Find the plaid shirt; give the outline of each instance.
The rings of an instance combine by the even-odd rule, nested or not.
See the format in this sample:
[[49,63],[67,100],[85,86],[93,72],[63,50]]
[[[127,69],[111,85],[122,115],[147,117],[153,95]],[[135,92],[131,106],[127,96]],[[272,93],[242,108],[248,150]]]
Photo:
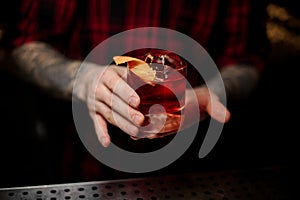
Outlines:
[[190,0],[186,1],[182,0],[167,0],[163,1],[157,0],[131,0],[127,1],[107,0],[86,0],[82,1],[74,0],[22,0],[21,11],[22,17],[18,27],[17,33],[13,39],[13,46],[17,46],[35,40],[48,42],[57,48],[63,53],[71,58],[78,59],[82,59],[97,45],[109,37],[122,31],[140,27],[162,27],[176,30],[185,34],[193,38],[206,49],[219,67],[239,63],[246,63],[253,64],[260,69],[264,66],[263,59],[265,43],[265,18],[262,16],[264,5],[263,3],[255,5],[249,0],[231,0],[227,1],[213,0],[208,1],[202,0]]
[[[109,37],[122,31],[140,27],[163,27],[179,31],[193,38],[206,49],[219,67],[240,63],[248,63],[253,64],[259,69],[263,69],[266,39],[265,32],[264,4],[253,5],[254,1],[248,0],[230,0],[226,1],[218,0],[167,0],[163,1],[157,0],[72,0],[23,0],[21,7],[21,17],[12,41],[13,48],[31,41],[43,41],[51,44],[67,56],[74,59],[82,59],[97,45]],[[93,157],[84,155],[79,151],[67,147],[65,151],[66,156],[64,166],[65,177],[73,177],[72,181],[76,181],[77,176],[86,180],[96,180],[100,177],[104,178],[110,172],[104,165],[99,171],[99,164]],[[74,147],[72,139],[79,141],[75,134],[67,136],[67,146]],[[79,169],[74,160],[81,162]],[[132,146],[138,145],[132,141],[128,141]]]

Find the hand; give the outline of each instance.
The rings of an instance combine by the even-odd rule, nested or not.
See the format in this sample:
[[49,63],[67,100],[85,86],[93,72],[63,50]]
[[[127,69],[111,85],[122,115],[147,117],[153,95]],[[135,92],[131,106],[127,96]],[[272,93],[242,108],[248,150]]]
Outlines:
[[132,88],[128,85],[124,79],[126,78],[126,68],[117,66],[102,67],[91,64],[89,66],[85,66],[83,70],[79,73],[79,83],[75,91],[78,97],[86,102],[89,110],[89,113],[93,121],[97,136],[101,144],[106,148],[110,143],[110,138],[107,127],[107,122],[108,122],[118,127],[129,135],[134,136],[138,134],[138,126],[141,125],[144,120],[144,115],[135,109],[140,104],[140,98]]
[[[209,116],[210,116],[214,119],[222,123],[225,123],[229,121],[230,117],[230,113],[226,107],[220,102],[218,97],[211,91],[206,87],[205,86],[201,86],[196,88],[191,89],[187,89],[186,94],[185,117],[184,121],[183,128],[187,128],[196,123],[204,119]],[[199,113],[193,113],[198,111],[200,110],[200,119],[199,119],[195,117],[199,117]]]

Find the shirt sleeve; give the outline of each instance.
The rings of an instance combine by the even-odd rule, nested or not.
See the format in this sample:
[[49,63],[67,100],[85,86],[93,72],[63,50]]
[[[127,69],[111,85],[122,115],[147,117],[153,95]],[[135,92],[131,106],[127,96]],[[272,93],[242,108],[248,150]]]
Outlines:
[[73,23],[76,9],[76,0],[24,0],[20,1],[18,13],[18,19],[11,38],[11,48],[14,48],[23,44],[33,41],[41,41],[46,42],[58,48],[63,46],[65,42],[65,38]]
[[221,17],[224,18],[223,22],[221,25],[221,30],[223,41],[219,42],[223,44],[217,44],[223,46],[222,50],[220,51],[216,60],[217,65],[222,67],[227,66],[238,64],[249,64],[255,66],[260,71],[265,68],[267,55],[268,50],[269,46],[266,34],[266,3],[264,0],[260,1],[260,3],[248,0],[231,0],[231,5],[227,6],[224,13]]

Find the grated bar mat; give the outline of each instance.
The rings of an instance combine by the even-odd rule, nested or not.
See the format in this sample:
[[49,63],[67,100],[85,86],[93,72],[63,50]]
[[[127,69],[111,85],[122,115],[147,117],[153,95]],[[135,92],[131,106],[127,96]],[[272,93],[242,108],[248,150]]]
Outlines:
[[282,200],[287,199],[286,180],[280,170],[268,169],[259,170],[241,171],[230,171],[182,174],[175,176],[165,176],[146,178],[130,179],[106,181],[74,183],[26,187],[10,188],[4,188],[0,189],[0,199],[5,200],[80,200],[84,199],[89,200],[99,199],[104,200],[162,200],[170,199],[189,200]]

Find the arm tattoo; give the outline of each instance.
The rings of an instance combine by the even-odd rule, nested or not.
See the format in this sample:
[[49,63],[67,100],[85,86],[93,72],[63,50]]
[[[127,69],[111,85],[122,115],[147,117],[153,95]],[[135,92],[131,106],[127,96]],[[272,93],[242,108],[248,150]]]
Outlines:
[[80,65],[80,62],[70,60],[65,57],[53,48],[45,43],[39,42],[30,42],[32,43],[25,44],[15,49],[12,53],[12,57],[15,63],[15,72],[24,79],[32,82],[42,88],[48,92],[53,96],[65,99],[72,99],[72,93],[73,85],[76,75],[76,73]]

